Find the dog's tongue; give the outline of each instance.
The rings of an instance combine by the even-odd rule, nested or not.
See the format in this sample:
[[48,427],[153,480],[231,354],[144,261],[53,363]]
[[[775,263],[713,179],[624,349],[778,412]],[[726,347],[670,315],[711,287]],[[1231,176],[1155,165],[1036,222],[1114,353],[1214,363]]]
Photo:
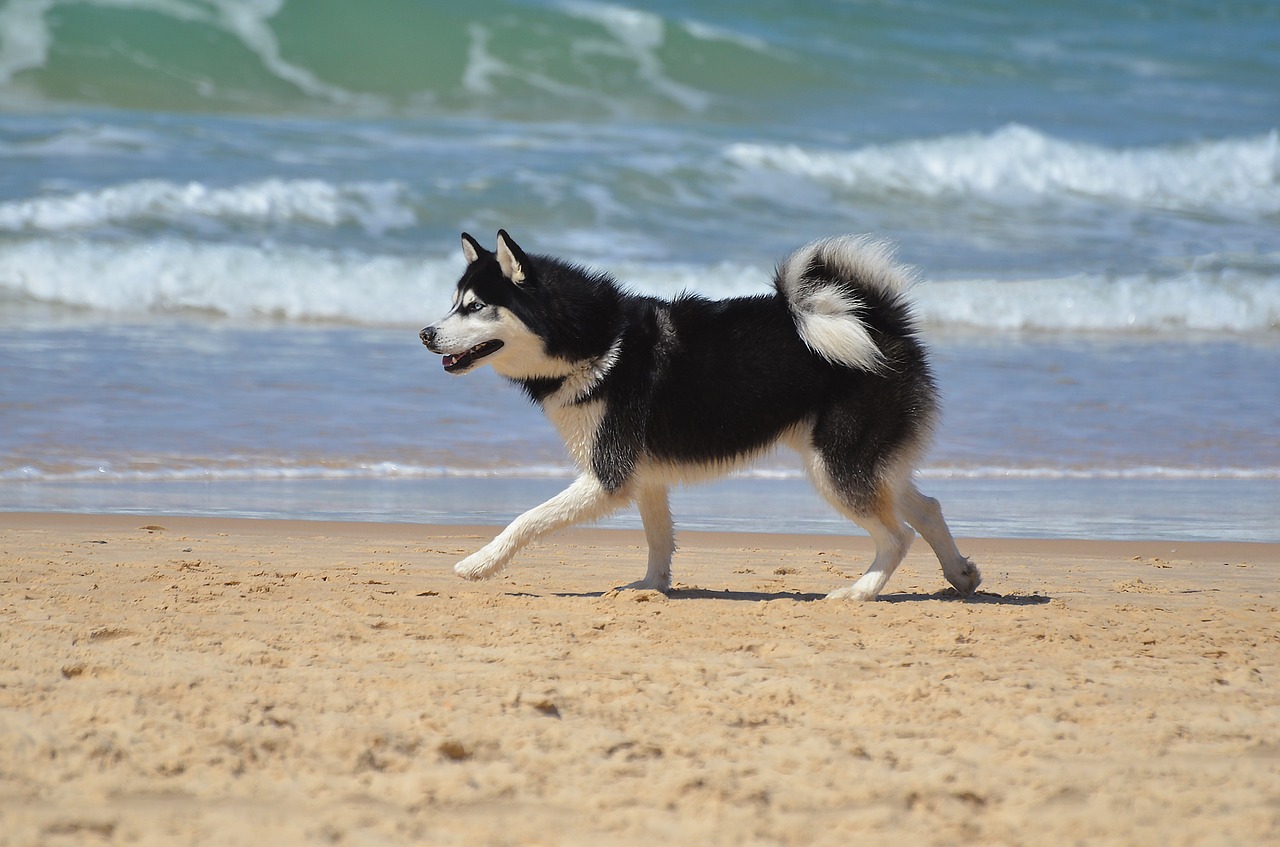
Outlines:
[[454,366],[462,356],[451,354],[442,356],[442,366],[446,369]]

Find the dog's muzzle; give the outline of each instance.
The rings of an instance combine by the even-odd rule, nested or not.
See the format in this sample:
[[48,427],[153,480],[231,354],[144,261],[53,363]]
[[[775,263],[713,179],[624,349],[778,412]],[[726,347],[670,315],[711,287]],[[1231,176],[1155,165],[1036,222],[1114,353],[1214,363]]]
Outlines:
[[500,340],[494,339],[483,342],[461,353],[448,353],[437,346],[437,331],[435,327],[427,327],[420,331],[419,336],[425,346],[432,352],[443,355],[442,364],[445,371],[451,373],[459,373],[468,371],[475,363],[502,348],[505,344]]

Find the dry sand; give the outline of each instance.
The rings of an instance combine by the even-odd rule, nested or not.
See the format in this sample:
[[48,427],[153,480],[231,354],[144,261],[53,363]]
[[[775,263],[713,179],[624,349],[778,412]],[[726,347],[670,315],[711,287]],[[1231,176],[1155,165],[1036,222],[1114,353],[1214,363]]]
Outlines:
[[919,541],[880,603],[821,603],[820,595],[861,572],[871,551],[865,538],[684,534],[673,595],[607,591],[644,572],[639,533],[583,530],[562,533],[531,549],[503,576],[477,585],[455,579],[449,566],[495,532],[491,528],[0,514],[0,845],[579,844],[983,844],[1280,844],[1280,545],[985,541],[961,544],[984,567],[984,592],[966,603],[948,594],[936,564]]

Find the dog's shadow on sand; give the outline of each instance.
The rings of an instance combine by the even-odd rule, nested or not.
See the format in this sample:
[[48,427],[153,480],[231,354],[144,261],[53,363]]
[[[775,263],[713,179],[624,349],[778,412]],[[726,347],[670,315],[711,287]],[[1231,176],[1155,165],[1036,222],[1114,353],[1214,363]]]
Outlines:
[[[893,593],[880,596],[875,602],[884,603],[905,603],[942,602],[1007,606],[1034,606],[1048,604],[1053,598],[1038,594],[1025,595],[1017,594],[1004,595],[981,591],[965,597],[952,589],[944,589],[933,593]],[[790,600],[796,602],[813,602],[825,599],[826,594],[789,591],[770,592],[756,591],[716,590],[694,587],[681,587],[670,590],[665,596],[667,600],[721,600],[759,602],[781,600]],[[580,598],[626,597],[630,592],[615,589],[611,591],[556,593],[557,597]]]
[[882,595],[877,602],[897,603],[930,601],[951,602],[979,605],[1018,606],[1035,606],[1047,604],[1053,599],[1049,596],[1038,594],[1012,594],[1004,595],[991,592],[978,591],[971,595],[965,596],[951,589],[945,589],[932,593],[903,593]]

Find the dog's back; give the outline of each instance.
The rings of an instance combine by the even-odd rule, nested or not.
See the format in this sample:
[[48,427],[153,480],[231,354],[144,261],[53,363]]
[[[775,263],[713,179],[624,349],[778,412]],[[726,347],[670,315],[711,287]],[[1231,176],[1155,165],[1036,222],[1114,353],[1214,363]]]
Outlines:
[[[609,373],[591,396],[607,404],[601,436],[628,443],[646,457],[666,464],[668,474],[679,475],[681,464],[699,478],[718,468],[730,469],[784,439],[804,450],[817,447],[828,467],[840,470],[843,488],[857,501],[867,500],[874,482],[903,461],[910,463],[925,449],[937,409],[934,384],[903,293],[905,276],[875,244],[838,238],[805,247],[779,267],[772,294],[715,301],[687,294],[670,301],[621,297],[620,348]],[[626,484],[614,462],[634,463],[617,449],[598,456],[593,464],[610,483]]]

